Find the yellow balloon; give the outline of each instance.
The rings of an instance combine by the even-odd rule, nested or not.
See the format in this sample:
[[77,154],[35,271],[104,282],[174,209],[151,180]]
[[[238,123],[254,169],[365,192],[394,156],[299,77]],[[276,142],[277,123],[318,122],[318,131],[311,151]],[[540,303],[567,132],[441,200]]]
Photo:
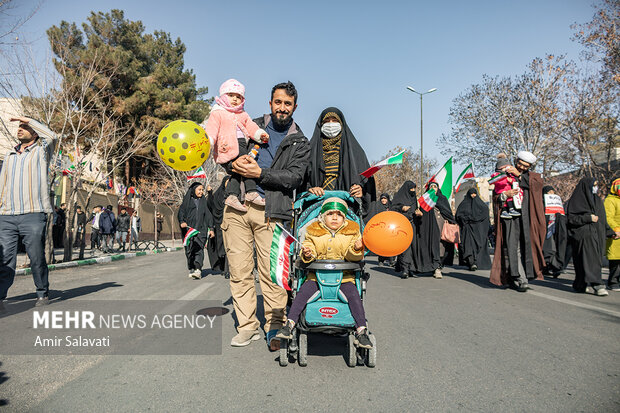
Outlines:
[[206,133],[202,127],[194,122],[189,120],[176,120],[163,127],[158,136],[157,143],[157,152],[163,162],[175,170],[186,171],[194,170],[201,166],[206,160],[210,153],[210,142]]

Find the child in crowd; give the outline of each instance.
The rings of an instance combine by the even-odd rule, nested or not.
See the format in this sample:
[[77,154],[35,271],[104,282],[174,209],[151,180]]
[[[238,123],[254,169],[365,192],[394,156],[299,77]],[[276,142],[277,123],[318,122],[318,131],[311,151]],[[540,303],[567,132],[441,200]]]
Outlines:
[[240,201],[241,190],[240,184],[243,179],[245,187],[245,200],[260,205],[265,205],[264,200],[257,191],[255,179],[244,178],[237,174],[232,172],[232,162],[242,155],[248,154],[249,149],[248,144],[250,139],[259,143],[266,143],[269,139],[269,135],[256,124],[244,110],[245,95],[245,86],[234,79],[229,79],[220,86],[220,96],[215,99],[217,104],[213,106],[206,122],[205,129],[212,143],[215,162],[222,165],[231,177],[226,187],[226,194],[225,204],[237,210],[244,212],[248,210]]
[[[514,189],[518,188],[518,183],[516,177],[506,171],[511,164],[504,153],[499,153],[495,168],[495,173],[491,175],[491,181],[494,185],[494,193],[498,195],[508,190]],[[517,210],[521,208],[516,205],[514,197],[508,197],[501,210],[500,218],[505,219],[511,219],[519,216],[522,214]]]
[[[319,219],[308,227],[306,237],[301,246],[301,261],[308,263],[316,259],[325,259],[355,261],[359,261],[363,258],[364,248],[358,224],[345,218],[348,208],[346,203],[338,198],[332,197],[323,202]],[[362,348],[373,348],[368,335],[365,314],[361,299],[355,284],[354,274],[345,270],[340,289],[347,299],[356,327],[355,344]],[[290,309],[287,322],[278,333],[276,337],[284,339],[291,339],[293,329],[309,298],[318,291],[315,273],[309,273],[307,279],[298,291]]]

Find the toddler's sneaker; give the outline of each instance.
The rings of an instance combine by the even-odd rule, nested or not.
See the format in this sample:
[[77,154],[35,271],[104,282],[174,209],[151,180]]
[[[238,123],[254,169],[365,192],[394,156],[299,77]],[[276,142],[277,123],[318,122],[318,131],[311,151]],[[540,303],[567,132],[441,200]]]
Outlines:
[[507,212],[513,217],[517,217],[521,216],[521,213],[517,210],[513,208],[512,208]]
[[225,205],[227,205],[236,210],[243,212],[247,212],[247,207],[244,206],[235,195],[230,195],[226,198],[225,203]]
[[365,328],[358,333],[357,331],[355,334],[355,339],[354,343],[358,348],[372,349],[372,344],[367,333],[367,329]]
[[500,218],[503,219],[512,219],[512,215],[507,211],[502,211],[500,215]]
[[292,339],[292,330],[294,326],[290,320],[287,320],[287,321],[284,326],[280,329],[276,335],[277,338],[284,339]]

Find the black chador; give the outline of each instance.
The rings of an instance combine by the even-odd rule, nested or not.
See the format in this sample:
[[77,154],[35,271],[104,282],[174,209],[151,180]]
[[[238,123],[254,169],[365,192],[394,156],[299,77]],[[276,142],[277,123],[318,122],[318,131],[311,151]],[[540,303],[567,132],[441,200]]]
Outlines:
[[[357,184],[361,186],[363,191],[362,206],[365,212],[364,217],[368,214],[371,204],[376,198],[375,177],[365,178],[359,174],[370,167],[365,153],[348,126],[343,114],[338,108],[330,107],[323,110],[316,123],[310,144],[310,161],[303,186],[304,190],[314,187],[321,187],[326,190],[336,190],[349,191],[352,185]],[[339,135],[332,138],[325,137],[321,131],[324,120],[329,117],[338,118],[341,125],[341,131]]]
[[213,226],[214,236],[207,245],[207,252],[212,270],[226,271],[226,260],[225,247],[223,241],[223,236],[221,226],[223,215],[225,196],[225,186],[229,176],[225,177],[220,186],[217,190],[207,196],[207,206],[213,218]]
[[185,195],[178,212],[178,219],[179,223],[187,223],[187,228],[180,228],[184,239],[189,227],[195,229],[200,232],[192,238],[190,244],[185,246],[188,268],[190,271],[201,270],[203,265],[204,257],[204,247],[207,240],[209,228],[213,228],[213,218],[207,206],[207,201],[204,195],[197,196],[197,189],[204,186],[198,182],[194,182],[190,187]]
[[[432,272],[441,268],[441,260],[440,247],[441,233],[434,210],[432,209],[428,212],[421,209],[422,215],[420,216],[414,215],[415,228],[414,235],[414,247],[416,251],[414,263],[414,271],[420,273]],[[456,222],[447,198],[436,187],[436,193],[438,197],[435,207],[439,212],[443,219],[451,223]]]
[[480,198],[476,189],[472,188],[467,191],[465,198],[458,206],[455,217],[460,229],[460,251],[462,255],[463,263],[472,270],[479,269],[488,271],[491,267],[491,263],[488,245],[488,235],[490,223],[489,218],[489,208]]
[[[579,292],[585,292],[587,285],[596,288],[603,285],[601,272],[603,259],[605,253],[606,237],[613,234],[607,223],[603,201],[593,193],[595,178],[581,178],[568,202],[567,212],[569,239],[572,245],[573,259],[576,277],[573,283],[573,288]],[[592,216],[598,216],[598,221],[594,222]]]
[[415,242],[415,230],[414,213],[418,206],[416,192],[415,190],[416,186],[412,181],[406,181],[396,193],[392,202],[391,209],[404,215],[410,222],[413,228],[414,234],[411,245],[402,253],[398,256],[396,261],[395,270],[400,273],[402,278],[406,278],[414,272],[416,256]]

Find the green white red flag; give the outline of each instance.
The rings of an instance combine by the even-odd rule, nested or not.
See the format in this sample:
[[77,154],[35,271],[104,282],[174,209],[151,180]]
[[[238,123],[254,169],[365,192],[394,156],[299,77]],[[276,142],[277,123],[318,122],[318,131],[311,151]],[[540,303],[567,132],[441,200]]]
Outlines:
[[205,172],[203,168],[201,167],[200,167],[192,174],[194,175],[187,176],[187,180],[193,179],[196,178],[205,178],[207,177]]
[[183,245],[185,246],[189,246],[192,238],[198,234],[200,232],[199,231],[191,227],[188,227],[187,230],[186,234],[183,241]]
[[288,281],[290,272],[290,261],[289,257],[291,244],[297,240],[290,233],[279,224],[276,224],[273,235],[270,256],[270,274],[272,282],[273,282],[286,290],[291,291]]
[[387,165],[400,164],[403,162],[403,155],[406,150],[402,150],[402,151],[383,160],[372,166],[360,174],[361,175],[367,178],[369,178],[382,168]]
[[437,183],[441,192],[446,198],[450,198],[452,191],[452,157],[450,157],[440,170],[431,178],[427,184],[433,182]]
[[435,189],[431,189],[425,193],[418,199],[418,203],[420,207],[421,208],[425,211],[427,212],[431,210],[431,209],[435,207],[438,197],[437,193],[436,193]]
[[473,165],[471,162],[461,173],[458,178],[455,187],[455,193],[458,193],[461,185],[465,180],[475,178],[475,175],[473,169]]
[[507,174],[506,172],[502,172],[492,177],[491,178],[488,183],[490,184],[494,184],[502,180],[507,178]]

